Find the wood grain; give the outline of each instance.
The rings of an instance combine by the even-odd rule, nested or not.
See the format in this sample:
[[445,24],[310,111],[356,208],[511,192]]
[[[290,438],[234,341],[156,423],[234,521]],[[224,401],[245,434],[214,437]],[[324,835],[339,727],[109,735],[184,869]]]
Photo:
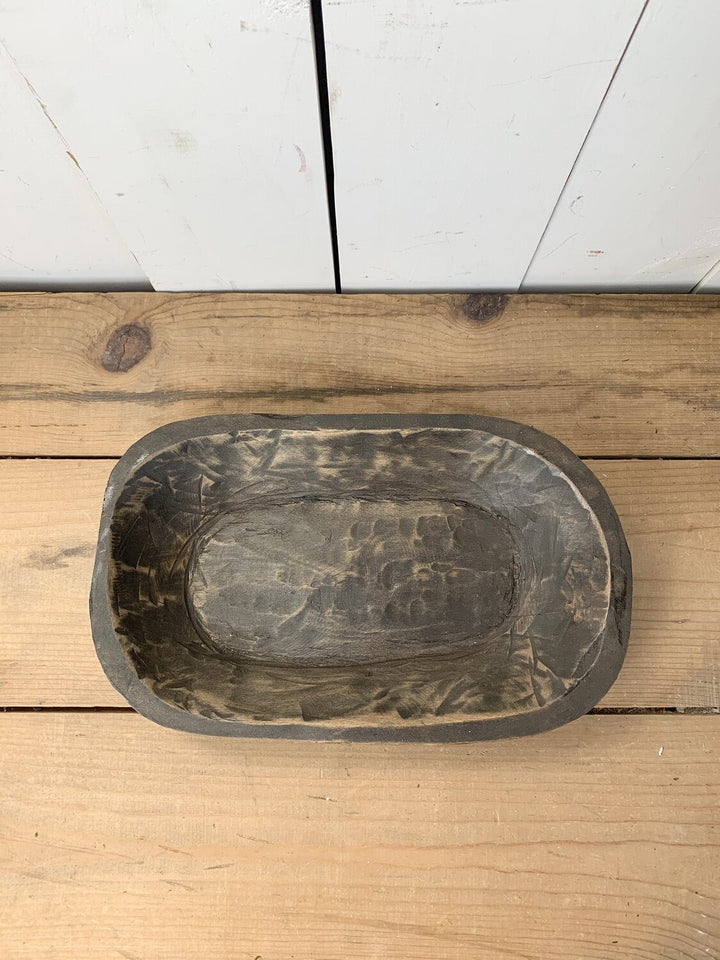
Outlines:
[[271,958],[436,960],[518,958],[525,960],[712,960],[720,951],[718,797],[720,790],[720,725],[716,717],[589,717],[548,735],[493,744],[426,746],[220,741],[167,731],[133,715],[14,715],[0,716],[3,742],[0,782],[3,842],[0,865],[4,898],[0,930],[7,960],[78,960],[110,957],[128,960],[210,960]]
[[5,705],[70,706],[119,705],[126,703],[109,684],[95,655],[90,632],[88,601],[103,493],[113,462],[88,460],[66,461],[33,461],[0,460],[0,494],[4,507],[0,520],[0,541],[4,544],[0,560],[0,658],[0,704]]
[[[590,716],[538,738],[466,745],[375,745],[216,740],[165,730],[131,713],[62,713],[0,712],[0,811],[0,954],[4,960],[292,960],[407,960],[660,960],[699,960],[720,956],[719,850],[720,728],[717,716]],[[95,296],[0,296],[0,449],[8,453],[116,456],[145,431],[175,418],[223,411],[400,410],[485,412],[530,421],[587,454],[719,456],[718,298],[456,297],[387,298]],[[87,599],[103,491],[113,460],[0,460],[0,706],[117,707],[124,703],[104,679],[90,640]],[[650,706],[720,709],[720,460],[590,462],[617,505],[635,560],[634,622],[628,659],[604,706],[624,709]]]
[[311,296],[118,294],[112,295],[7,295],[0,296],[0,453],[117,456],[145,432],[170,421],[203,414],[250,412],[478,412],[522,421],[558,437],[581,456],[716,456],[720,451],[720,299],[713,297],[552,296],[410,295]]
[[[634,580],[633,621],[628,655],[619,678],[600,706],[618,708],[649,707],[720,708],[720,463],[713,461],[595,461],[589,463],[608,490],[623,523],[633,557]],[[105,680],[91,642],[87,602],[104,488],[114,460],[7,460],[0,462],[0,497],[5,507],[0,518],[0,541],[5,546],[0,561],[0,706],[122,706],[125,702]]]

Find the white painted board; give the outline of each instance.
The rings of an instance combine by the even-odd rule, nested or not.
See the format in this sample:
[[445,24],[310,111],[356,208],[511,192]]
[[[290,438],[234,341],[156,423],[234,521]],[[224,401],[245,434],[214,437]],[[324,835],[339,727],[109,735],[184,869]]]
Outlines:
[[720,32],[720,4],[713,0],[650,0],[523,284],[523,289],[642,290],[687,292],[693,288],[720,257],[720,56],[717,49]]
[[43,104],[115,225],[155,287],[162,290],[276,289],[332,289],[333,275],[309,0],[213,0],[53,0],[6,0],[0,15],[0,37]]
[[84,177],[68,154],[62,139],[46,118],[41,107],[4,48],[0,44],[0,123],[2,130],[0,153],[0,289],[54,289],[71,287],[105,289],[121,287],[147,288],[148,281]]
[[392,0],[325,0],[325,28],[331,107],[342,289],[517,289],[523,277],[641,9],[641,0]]
[[701,293],[716,294],[720,293],[720,246],[717,251],[718,257],[718,262],[713,264],[713,266],[706,274],[698,284],[694,292]]

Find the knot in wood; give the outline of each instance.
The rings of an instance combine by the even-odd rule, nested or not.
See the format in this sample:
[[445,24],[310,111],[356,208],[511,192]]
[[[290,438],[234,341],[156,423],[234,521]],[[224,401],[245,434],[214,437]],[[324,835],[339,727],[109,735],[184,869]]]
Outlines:
[[509,299],[508,294],[499,294],[489,293],[485,294],[477,293],[468,296],[463,305],[463,311],[468,318],[479,323],[485,323],[501,315],[504,311]]
[[115,373],[128,371],[143,359],[149,351],[152,345],[151,335],[148,328],[136,323],[128,323],[118,329],[110,336],[101,360],[102,365],[107,371]]

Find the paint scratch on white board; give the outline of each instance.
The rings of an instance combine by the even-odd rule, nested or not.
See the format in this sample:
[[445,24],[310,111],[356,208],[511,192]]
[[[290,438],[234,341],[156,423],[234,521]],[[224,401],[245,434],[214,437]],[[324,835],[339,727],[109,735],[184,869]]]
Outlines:
[[309,0],[261,0],[261,5],[272,17],[289,18],[296,18],[299,13],[307,13],[309,17]]

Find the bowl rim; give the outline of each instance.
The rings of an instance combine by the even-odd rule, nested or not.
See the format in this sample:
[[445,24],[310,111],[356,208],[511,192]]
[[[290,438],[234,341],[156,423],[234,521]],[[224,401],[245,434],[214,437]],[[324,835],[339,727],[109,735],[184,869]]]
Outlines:
[[[615,680],[624,661],[630,630],[632,590],[631,555],[616,511],[601,481],[565,444],[531,426],[504,419],[472,414],[314,414],[310,415],[224,414],[176,421],[157,428],[133,443],[111,471],[104,497],[90,597],[90,614],[93,640],[99,661],[112,685],[138,713],[158,723],[177,730],[221,736],[363,742],[468,742],[518,736],[550,730],[584,715],[600,701]],[[384,723],[350,726],[311,722],[248,722],[210,718],[184,711],[161,700],[133,671],[114,629],[107,586],[111,522],[120,493],[137,469],[145,462],[176,443],[235,431],[278,429],[304,431],[335,429],[356,430],[422,429],[426,428],[476,430],[512,441],[545,459],[573,483],[597,518],[608,548],[611,575],[610,606],[597,659],[587,674],[568,694],[535,710],[498,717],[465,719],[439,723]]]

